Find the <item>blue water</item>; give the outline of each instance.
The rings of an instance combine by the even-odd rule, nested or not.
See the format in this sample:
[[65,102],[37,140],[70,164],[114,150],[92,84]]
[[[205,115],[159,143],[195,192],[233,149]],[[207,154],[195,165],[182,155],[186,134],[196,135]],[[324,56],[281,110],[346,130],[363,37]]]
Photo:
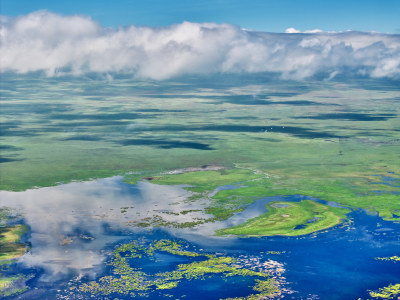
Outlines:
[[[133,186],[124,184],[119,177],[87,183],[79,183],[18,193],[2,193],[1,197],[21,210],[22,220],[32,228],[26,239],[32,244],[31,252],[2,273],[6,274],[24,274],[32,276],[26,283],[30,290],[14,299],[86,299],[88,295],[63,298],[63,290],[69,287],[74,278],[81,282],[89,281],[113,272],[105,263],[110,259],[110,252],[119,244],[139,239],[149,243],[165,238],[184,242],[189,246],[188,250],[239,257],[255,258],[262,262],[272,260],[283,264],[285,270],[283,274],[287,283],[284,287],[294,292],[284,295],[284,299],[368,299],[367,291],[377,289],[400,281],[400,263],[376,260],[375,257],[386,257],[400,254],[400,223],[384,221],[377,215],[368,214],[362,210],[353,210],[349,215],[349,222],[319,233],[300,237],[273,237],[253,238],[217,237],[201,234],[191,229],[153,229],[143,230],[125,226],[123,221],[125,217],[131,218],[149,206],[174,209],[173,201],[188,195],[183,189],[167,187],[158,189],[156,185],[148,184]],[[177,288],[163,292],[155,291],[150,294],[150,299],[216,299],[251,295],[252,278],[235,277],[224,279],[218,276],[213,276],[204,280],[183,281]],[[135,266],[150,274],[174,270],[178,264],[191,262],[196,259],[157,253],[157,262],[146,259],[132,261]],[[252,204],[247,209],[228,220],[225,224],[234,224],[265,212],[265,204],[275,200],[300,201],[309,197],[295,195],[284,197],[272,197],[260,199]],[[128,215],[114,212],[125,206],[136,207]],[[67,235],[73,242],[61,246],[60,241]],[[119,299],[131,299],[131,296],[113,295]],[[98,216],[103,211],[109,212],[106,216]],[[268,251],[276,251],[282,254],[268,254]],[[24,204],[22,208],[18,206],[19,201]],[[97,299],[107,299],[98,295]],[[163,195],[163,202],[158,198]],[[171,294],[172,298],[164,295]],[[322,202],[331,205],[337,204]]]
[[[372,175],[381,179],[383,181],[379,182],[374,182],[370,184],[375,184],[379,185],[380,184],[387,185],[393,187],[400,187],[400,179],[395,177],[380,175]],[[395,174],[392,172],[387,172],[390,174]]]

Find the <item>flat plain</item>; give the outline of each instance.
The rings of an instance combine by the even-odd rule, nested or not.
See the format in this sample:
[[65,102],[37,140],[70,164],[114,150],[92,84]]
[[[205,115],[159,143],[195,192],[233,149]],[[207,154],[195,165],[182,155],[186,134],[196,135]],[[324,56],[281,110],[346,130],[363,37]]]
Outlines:
[[[168,210],[153,206],[139,218],[134,218],[135,208],[128,205],[114,208],[127,217],[125,230],[147,230],[179,229],[188,232],[219,224],[210,234],[224,240],[237,236],[244,237],[287,236],[293,238],[353,227],[351,214],[361,211],[395,227],[400,217],[400,104],[399,82],[389,80],[340,78],[330,81],[289,81],[262,74],[248,76],[226,75],[207,77],[189,77],[166,81],[139,81],[122,77],[106,80],[88,76],[80,77],[51,78],[5,74],[1,82],[1,188],[3,197],[1,242],[7,253],[0,252],[8,266],[19,265],[14,258],[21,255],[20,236],[24,236],[26,229],[21,224],[27,225],[29,236],[34,226],[23,220],[27,211],[17,211],[6,201],[10,191],[16,194],[32,191],[115,176],[123,176],[122,183],[135,187],[145,182],[157,186],[179,186],[186,195],[181,199],[182,209]],[[20,287],[28,280],[3,270],[4,276],[0,282],[4,297],[12,297],[32,287]],[[276,296],[278,285],[269,282],[263,289],[259,283],[259,298],[268,292]],[[155,283],[158,289],[176,289],[179,283],[169,280]],[[380,294],[378,288],[365,286],[363,292],[372,297]],[[253,204],[267,198],[255,215],[249,213]],[[61,246],[69,245],[74,240],[71,235],[63,235]],[[239,274],[232,264],[222,266],[234,274]],[[91,241],[92,235],[82,232],[83,240]],[[242,221],[234,224],[228,222],[243,215]],[[392,241],[395,250],[399,236]],[[294,201],[291,196],[307,197]],[[389,256],[398,255],[394,249]]]

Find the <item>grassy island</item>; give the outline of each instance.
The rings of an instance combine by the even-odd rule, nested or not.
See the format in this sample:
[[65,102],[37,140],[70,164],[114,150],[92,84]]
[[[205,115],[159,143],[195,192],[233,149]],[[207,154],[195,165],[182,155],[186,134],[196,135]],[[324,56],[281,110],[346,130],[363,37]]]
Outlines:
[[14,225],[16,226],[0,227],[0,261],[7,260],[11,260],[17,258],[21,256],[25,253],[26,249],[26,245],[19,242],[22,235],[26,233],[28,229],[26,225]]
[[235,235],[258,236],[269,236],[276,235],[295,236],[308,234],[317,231],[332,227],[340,223],[345,217],[345,213],[350,211],[346,209],[327,206],[310,200],[305,200],[298,203],[282,202],[274,202],[267,205],[267,212],[258,217],[249,220],[242,224],[229,228],[217,231],[217,235],[227,235],[231,234]]
[[19,294],[26,290],[24,283],[26,279],[24,275],[8,276],[4,276],[1,269],[12,263],[13,260],[25,254],[26,250],[26,245],[20,242],[21,236],[25,234],[28,230],[27,226],[23,225],[16,225],[12,226],[0,227],[0,297],[5,297]]

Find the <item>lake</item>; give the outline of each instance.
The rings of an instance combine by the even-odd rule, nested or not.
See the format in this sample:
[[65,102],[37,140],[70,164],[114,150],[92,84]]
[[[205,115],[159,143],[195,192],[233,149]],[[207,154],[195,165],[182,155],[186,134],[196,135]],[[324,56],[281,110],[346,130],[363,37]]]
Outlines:
[[[142,181],[135,185],[125,184],[121,176],[84,182],[76,182],[50,187],[27,190],[23,192],[0,191],[3,206],[10,207],[16,216],[12,222],[27,224],[31,230],[23,239],[31,245],[30,250],[6,271],[5,275],[26,274],[26,278],[19,283],[30,289],[18,297],[22,299],[81,299],[89,296],[84,293],[67,293],[69,286],[92,281],[113,272],[108,263],[113,250],[117,245],[137,241],[147,244],[164,239],[183,242],[192,252],[230,256],[254,269],[267,265],[275,274],[284,289],[283,299],[353,299],[368,297],[368,292],[400,281],[399,262],[377,260],[376,258],[398,255],[400,247],[400,223],[382,220],[377,214],[369,214],[363,210],[353,210],[345,223],[325,231],[299,237],[263,237],[259,238],[219,237],[212,235],[214,230],[236,224],[265,212],[265,204],[272,201],[298,201],[311,198],[298,195],[263,198],[250,205],[242,212],[223,222],[205,223],[194,228],[176,228],[168,226],[140,228],[141,220],[157,220],[158,215],[171,222],[185,222],[208,217],[202,210],[207,204],[207,200],[193,202],[188,200],[191,193],[178,186],[158,185]],[[215,275],[203,280],[184,281],[177,287],[166,292],[152,291],[142,297],[163,298],[210,299],[245,296],[251,293],[251,278],[223,278]],[[134,261],[136,266],[149,273],[171,271],[180,264],[195,261],[195,258],[158,253],[156,261],[144,259]],[[117,294],[118,299],[131,299],[129,295]],[[228,185],[219,189],[234,188]],[[189,211],[185,214],[178,214],[182,211]]]

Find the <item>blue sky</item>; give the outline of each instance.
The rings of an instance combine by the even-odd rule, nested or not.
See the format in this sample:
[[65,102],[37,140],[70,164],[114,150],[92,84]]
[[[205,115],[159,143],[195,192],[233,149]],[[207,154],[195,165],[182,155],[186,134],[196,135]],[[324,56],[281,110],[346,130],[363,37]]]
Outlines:
[[345,30],[374,31],[400,34],[400,0],[246,0],[207,0],[203,1],[195,0],[103,0],[73,0],[65,1],[43,0],[0,0],[1,14],[12,16],[25,14],[42,9],[65,15],[78,14],[90,16],[104,26],[111,27],[131,25],[162,26],[178,23],[183,21],[229,23],[253,30],[276,32],[284,32],[286,28],[293,27],[300,30],[321,29],[325,31],[340,31]]

